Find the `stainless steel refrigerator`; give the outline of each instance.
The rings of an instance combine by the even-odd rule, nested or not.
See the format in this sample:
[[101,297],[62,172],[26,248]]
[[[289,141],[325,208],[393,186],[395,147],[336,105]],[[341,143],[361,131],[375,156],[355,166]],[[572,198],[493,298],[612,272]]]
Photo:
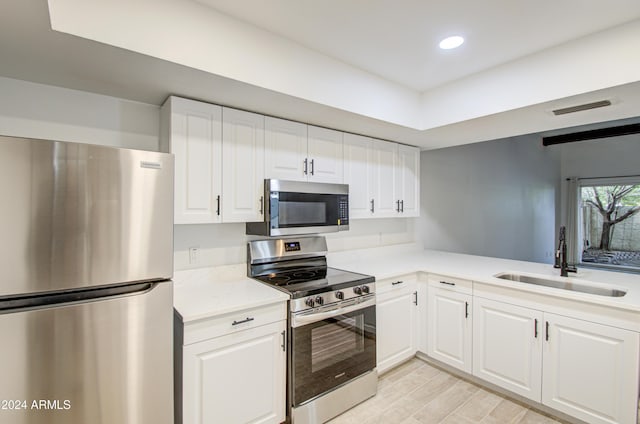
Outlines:
[[168,154],[71,143],[8,137],[0,137],[0,423],[15,424],[157,424],[173,422],[172,320],[173,216],[173,156]]

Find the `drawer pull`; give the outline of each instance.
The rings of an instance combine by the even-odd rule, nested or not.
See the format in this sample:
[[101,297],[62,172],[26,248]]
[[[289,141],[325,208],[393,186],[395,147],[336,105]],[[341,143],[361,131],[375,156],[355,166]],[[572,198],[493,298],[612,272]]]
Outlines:
[[238,321],[234,320],[232,323],[233,326],[249,322],[254,320],[254,318],[252,317],[247,317],[246,319]]
[[390,284],[395,285],[402,284],[404,282],[400,280],[399,281],[393,282]]
[[445,281],[440,281],[441,284],[450,285],[450,286],[454,286],[457,284]]

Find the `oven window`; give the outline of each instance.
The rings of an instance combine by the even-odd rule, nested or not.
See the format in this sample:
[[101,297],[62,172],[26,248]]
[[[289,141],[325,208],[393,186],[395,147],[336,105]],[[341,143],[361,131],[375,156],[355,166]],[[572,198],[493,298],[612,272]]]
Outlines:
[[279,224],[282,226],[307,225],[323,225],[327,222],[326,203],[324,202],[285,201],[279,201]]
[[311,372],[315,373],[321,370],[346,360],[364,351],[364,335],[362,329],[362,316],[337,320],[333,319],[329,321],[323,326],[315,328],[311,331]]

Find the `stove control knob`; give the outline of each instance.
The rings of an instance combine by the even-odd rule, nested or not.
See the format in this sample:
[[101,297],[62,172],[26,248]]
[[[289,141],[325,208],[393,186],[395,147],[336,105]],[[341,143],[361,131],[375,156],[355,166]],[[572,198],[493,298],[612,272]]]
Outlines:
[[341,291],[336,291],[335,293],[335,297],[340,300],[343,300],[344,298],[344,293]]
[[315,303],[313,298],[310,297],[306,299],[305,304],[310,307],[314,307]]
[[315,303],[317,303],[319,305],[323,305],[324,301],[323,297],[319,296],[318,295],[315,299]]
[[363,285],[361,289],[363,294],[368,294],[370,291],[369,287],[365,285]]
[[362,293],[362,288],[359,286],[355,286],[353,290],[355,294],[361,295]]

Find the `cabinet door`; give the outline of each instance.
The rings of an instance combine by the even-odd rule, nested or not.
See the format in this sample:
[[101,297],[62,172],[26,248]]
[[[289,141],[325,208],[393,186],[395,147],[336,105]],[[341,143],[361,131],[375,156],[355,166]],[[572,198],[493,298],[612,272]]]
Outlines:
[[557,315],[545,313],[545,338],[549,335],[543,346],[543,378],[542,403],[553,408],[590,423],[617,423],[636,424],[638,395],[638,381],[639,333]]
[[343,183],[343,132],[312,126],[308,126],[308,148],[309,170],[309,181],[333,183]]
[[415,303],[416,295],[416,287],[415,282],[406,281],[407,287],[400,290],[377,295],[376,312],[377,364],[378,372],[382,373],[416,354],[416,348],[417,305]]
[[398,145],[398,160],[396,184],[396,200],[400,200],[400,211],[399,216],[406,217],[415,217],[419,216],[420,208],[420,183],[420,152],[418,148],[410,146]]
[[478,377],[532,400],[540,403],[542,379],[542,340],[543,312],[476,297],[474,297],[473,340],[473,374]]
[[376,205],[375,212],[375,217],[394,217],[398,215],[396,208],[396,170],[398,159],[398,144],[379,140],[375,140],[373,151],[374,186],[375,192],[374,196]]
[[305,162],[307,155],[307,125],[301,123],[270,117],[265,117],[265,178],[301,181],[307,181],[307,175],[304,170],[308,171],[308,163],[305,167]]
[[221,167],[222,161],[222,107],[180,98],[172,97],[163,106],[162,118],[170,121],[168,128],[162,135],[164,143],[169,145],[168,151],[175,155],[175,180],[174,223],[179,224],[215,223],[222,221],[218,204],[222,191]]
[[279,423],[285,420],[285,373],[286,355],[283,347],[286,324],[283,321],[185,346],[183,353],[183,424],[235,423]]
[[372,160],[373,159],[372,140],[367,137],[346,133],[344,135],[344,183],[349,185],[349,218],[366,218],[374,216],[375,207],[374,192],[374,182]]
[[430,286],[428,290],[428,316],[429,325],[427,337],[428,345],[428,355],[437,360],[469,373],[472,369],[472,335],[471,296],[469,295]]
[[222,206],[223,222],[250,222],[263,220],[264,197],[264,116],[248,112],[223,107],[223,139],[222,152],[223,162],[222,166],[223,186]]
[[428,350],[427,348],[428,320],[428,300],[427,296],[428,290],[428,285],[426,281],[418,281],[417,286],[417,314],[418,314],[416,331],[417,337],[417,351],[427,355]]

